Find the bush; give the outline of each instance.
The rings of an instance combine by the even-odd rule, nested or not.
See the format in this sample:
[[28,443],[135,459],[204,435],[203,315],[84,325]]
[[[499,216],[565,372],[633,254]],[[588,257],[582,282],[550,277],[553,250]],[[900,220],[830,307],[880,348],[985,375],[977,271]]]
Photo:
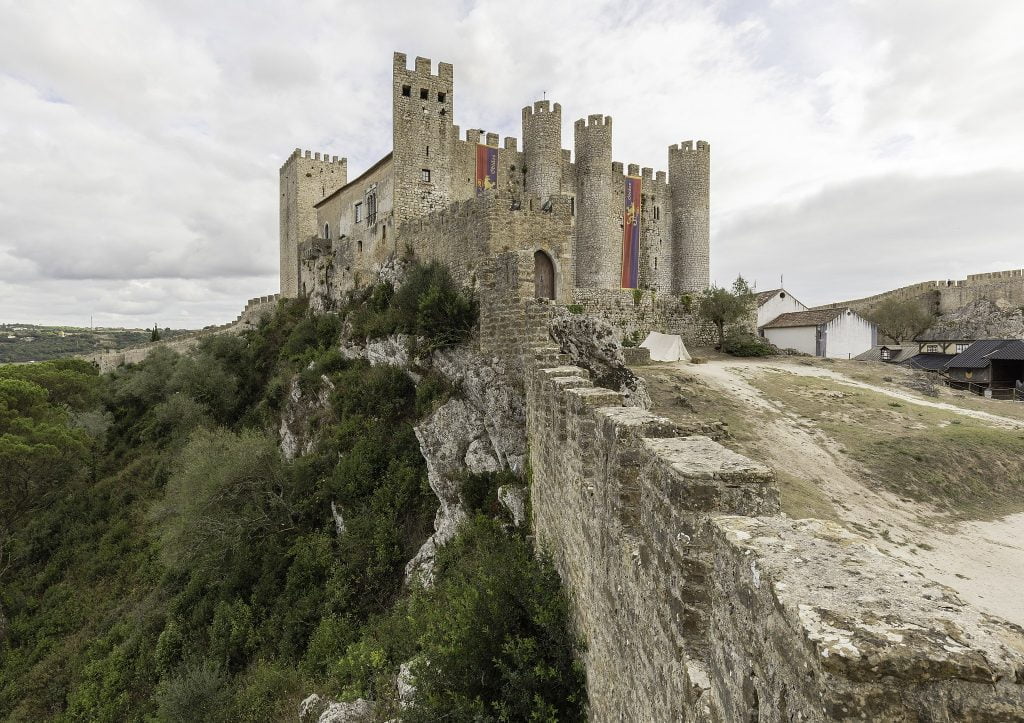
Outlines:
[[415,264],[411,266],[401,287],[396,292],[388,284],[379,284],[367,295],[353,298],[348,318],[354,336],[369,339],[400,333],[422,337],[426,340],[428,349],[460,343],[468,339],[476,325],[478,311],[476,301],[453,280],[446,266],[436,262],[428,264]]
[[777,348],[744,329],[734,329],[727,334],[721,350],[736,357],[762,357],[777,354]]
[[218,665],[208,662],[204,663],[188,667],[178,675],[165,680],[160,684],[156,696],[158,703],[159,716],[162,721],[188,723],[199,720],[215,722],[230,720],[231,697],[227,685],[227,679]]

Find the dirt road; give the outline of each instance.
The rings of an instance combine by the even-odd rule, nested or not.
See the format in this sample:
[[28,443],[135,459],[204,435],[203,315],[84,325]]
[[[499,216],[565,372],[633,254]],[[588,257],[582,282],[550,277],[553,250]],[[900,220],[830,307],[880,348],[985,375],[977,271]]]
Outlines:
[[762,374],[775,371],[827,379],[839,389],[851,387],[887,395],[900,404],[918,405],[968,417],[1000,429],[1023,430],[1022,421],[993,413],[966,409],[904,391],[858,381],[830,369],[787,361],[712,360],[702,364],[659,365],[657,373],[697,379],[739,401],[759,417],[756,450],[761,460],[779,472],[812,483],[827,497],[840,520],[871,539],[882,550],[913,565],[932,578],[951,587],[979,608],[1024,626],[1024,513],[993,520],[952,523],[937,509],[899,497],[875,485],[869,485],[863,470],[839,451],[839,445],[812,422],[779,401],[769,398],[749,381]]

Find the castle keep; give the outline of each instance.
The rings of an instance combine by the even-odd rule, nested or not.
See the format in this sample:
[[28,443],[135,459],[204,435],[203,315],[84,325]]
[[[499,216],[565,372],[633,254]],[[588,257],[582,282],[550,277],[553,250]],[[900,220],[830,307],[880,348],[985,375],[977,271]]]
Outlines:
[[[562,149],[562,106],[543,99],[522,110],[522,149],[516,138],[506,137],[499,147],[499,135],[472,128],[463,135],[454,123],[454,70],[451,64],[439,63],[435,74],[428,58],[418,58],[409,70],[405,53],[393,54],[393,150],[353,180],[349,180],[346,159],[296,149],[280,169],[280,275],[282,295],[338,297],[338,293],[370,281],[385,261],[410,249],[420,260],[444,262],[461,282],[475,287],[479,262],[500,253],[516,252],[522,260],[521,276],[532,276],[534,297],[579,304],[575,290],[647,289],[656,294],[677,296],[706,289],[709,279],[709,145],[702,141],[675,144],[668,148],[668,172],[612,161],[612,117],[594,114],[575,122],[573,150]],[[585,298],[594,306],[594,293]]]

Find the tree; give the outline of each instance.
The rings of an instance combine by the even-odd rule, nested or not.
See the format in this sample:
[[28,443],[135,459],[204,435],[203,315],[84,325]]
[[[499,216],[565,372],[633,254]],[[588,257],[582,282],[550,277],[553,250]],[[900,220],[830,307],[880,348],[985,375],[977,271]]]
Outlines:
[[905,340],[912,340],[930,327],[935,322],[936,316],[924,306],[919,299],[901,299],[890,297],[880,302],[866,315],[869,320],[875,323],[883,334],[897,343],[901,343]]
[[739,275],[732,285],[731,290],[713,285],[704,291],[699,298],[698,313],[704,319],[714,324],[718,332],[718,343],[715,348],[721,348],[725,340],[725,327],[740,321],[753,312],[755,300],[755,294],[747,282]]
[[150,341],[153,342],[160,341],[161,335],[159,329],[155,323],[151,333]]

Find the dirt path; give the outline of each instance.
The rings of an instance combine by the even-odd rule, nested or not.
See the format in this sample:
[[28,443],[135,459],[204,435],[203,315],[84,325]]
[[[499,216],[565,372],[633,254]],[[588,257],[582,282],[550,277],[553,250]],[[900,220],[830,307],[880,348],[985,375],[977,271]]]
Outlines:
[[[886,395],[903,402],[950,412],[982,421],[998,427],[1010,429],[1024,429],[1024,424],[1021,420],[980,411],[967,409],[949,403],[933,401],[907,391],[862,382],[828,369],[796,363],[781,363],[777,361],[749,361],[713,360],[701,365],[692,365],[687,369],[698,373],[702,376],[714,378],[726,383],[744,373],[764,371],[775,371],[786,372],[804,376],[830,379],[844,385],[875,392]],[[756,389],[747,385],[756,395],[761,396]]]
[[813,483],[827,496],[842,522],[870,538],[880,549],[913,565],[932,578],[951,587],[979,608],[1024,626],[1024,595],[1019,581],[1024,580],[1024,513],[992,521],[973,521],[944,526],[935,522],[942,514],[934,508],[902,499],[884,490],[869,488],[860,478],[858,469],[836,449],[836,444],[813,423],[766,396],[747,380],[754,375],[772,370],[829,379],[841,384],[884,394],[906,403],[930,407],[973,418],[1000,428],[1023,430],[1024,425],[1018,420],[925,399],[911,393],[860,382],[833,371],[797,363],[752,361],[714,360],[700,365],[682,364],[662,368],[694,377],[731,395],[765,417],[758,429],[758,449],[764,456],[761,460],[776,470]]

